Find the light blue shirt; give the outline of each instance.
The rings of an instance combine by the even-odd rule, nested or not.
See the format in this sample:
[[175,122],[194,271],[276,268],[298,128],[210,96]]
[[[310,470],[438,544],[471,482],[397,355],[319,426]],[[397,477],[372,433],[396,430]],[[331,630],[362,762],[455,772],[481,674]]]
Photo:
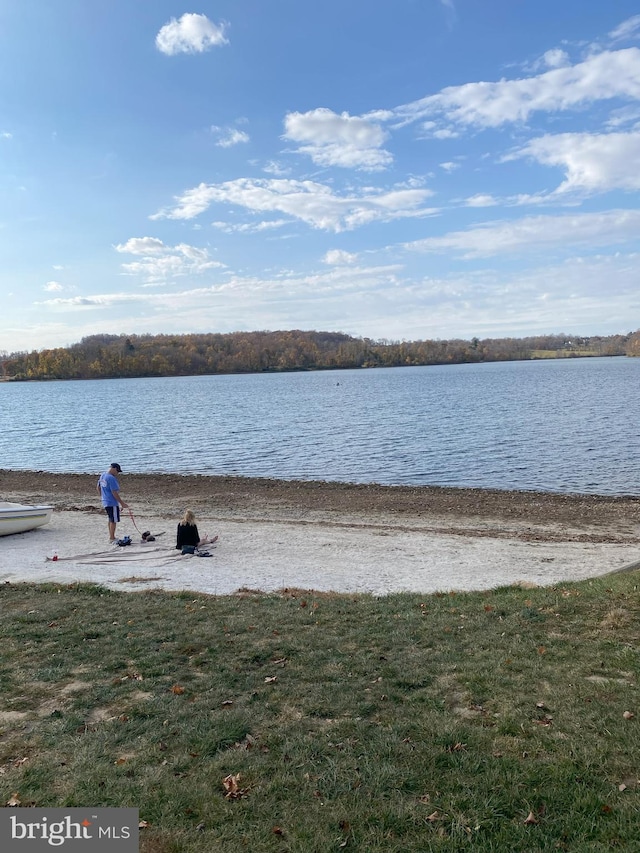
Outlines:
[[100,476],[98,483],[100,489],[102,505],[105,507],[110,506],[119,506],[119,502],[115,497],[113,493],[115,491],[119,492],[119,484],[117,480],[112,474],[105,472]]

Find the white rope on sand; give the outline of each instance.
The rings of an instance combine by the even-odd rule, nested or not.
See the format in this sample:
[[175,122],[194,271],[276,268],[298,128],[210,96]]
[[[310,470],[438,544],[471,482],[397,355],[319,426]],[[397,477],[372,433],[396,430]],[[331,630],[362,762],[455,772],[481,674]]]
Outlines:
[[128,563],[135,563],[149,561],[169,563],[181,558],[183,554],[175,549],[166,547],[156,547],[150,548],[146,545],[136,546],[117,546],[106,551],[92,552],[62,557],[45,557],[45,562],[60,562],[69,561],[84,565]]

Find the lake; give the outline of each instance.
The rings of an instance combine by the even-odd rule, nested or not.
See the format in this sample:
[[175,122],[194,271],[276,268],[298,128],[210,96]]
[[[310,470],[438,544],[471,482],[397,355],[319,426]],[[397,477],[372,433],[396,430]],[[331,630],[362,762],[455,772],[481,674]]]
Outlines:
[[640,358],[594,358],[384,369],[143,379],[97,380],[41,383],[0,383],[0,468],[95,474],[117,460],[126,472],[162,472],[415,485],[436,485],[616,495],[640,494]]

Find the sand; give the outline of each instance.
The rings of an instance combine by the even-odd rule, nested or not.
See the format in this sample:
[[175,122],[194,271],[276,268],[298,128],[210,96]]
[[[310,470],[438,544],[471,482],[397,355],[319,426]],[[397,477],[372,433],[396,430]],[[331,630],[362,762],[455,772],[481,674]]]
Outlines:
[[[634,497],[569,496],[483,490],[366,486],[325,483],[305,483],[225,477],[181,477],[174,475],[121,475],[121,494],[131,505],[133,517],[125,514],[117,535],[130,535],[134,544],[126,547],[109,546],[106,517],[98,504],[94,475],[78,475],[0,471],[1,499],[33,504],[50,502],[55,508],[51,523],[34,531],[0,538],[0,582],[96,582],[117,590],[167,589],[230,595],[240,589],[274,591],[286,588],[382,595],[402,591],[422,593],[457,590],[483,590],[505,585],[550,585],[595,577],[626,568],[640,558],[640,501]],[[176,524],[187,505],[195,510],[200,531],[220,536],[207,557],[183,556],[174,549]],[[150,529],[157,541],[143,543],[140,533]]]

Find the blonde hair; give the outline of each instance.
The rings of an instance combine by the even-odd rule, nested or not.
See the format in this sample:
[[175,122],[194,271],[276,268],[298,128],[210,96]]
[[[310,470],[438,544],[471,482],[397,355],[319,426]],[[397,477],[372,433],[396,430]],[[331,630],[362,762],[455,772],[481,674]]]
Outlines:
[[181,522],[182,524],[191,525],[195,525],[195,515],[191,509],[187,509],[184,514],[183,518]]

